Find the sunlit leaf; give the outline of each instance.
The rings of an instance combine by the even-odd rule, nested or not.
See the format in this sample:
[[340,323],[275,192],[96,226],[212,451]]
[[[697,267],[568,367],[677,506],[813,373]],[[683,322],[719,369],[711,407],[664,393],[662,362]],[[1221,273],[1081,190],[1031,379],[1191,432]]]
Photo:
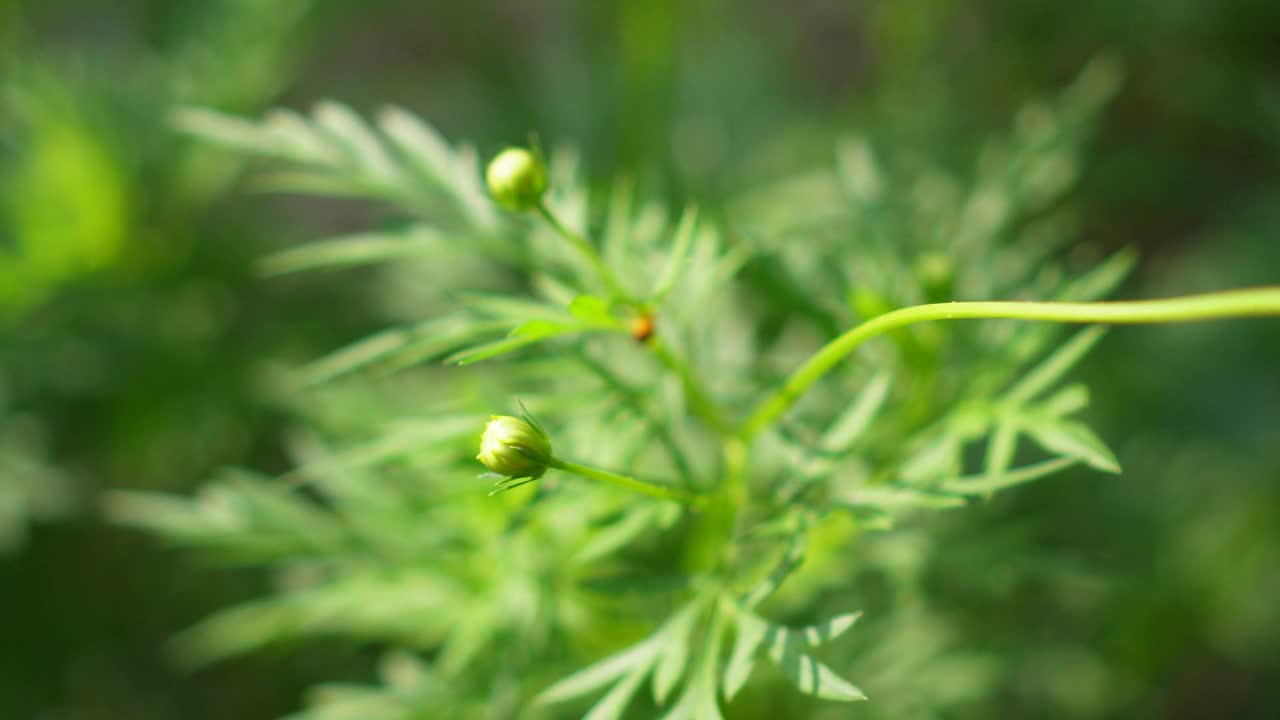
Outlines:
[[860,391],[852,403],[840,414],[820,439],[819,446],[825,453],[839,453],[847,451],[854,442],[864,433],[886,400],[891,383],[891,376],[886,372],[881,372],[872,378]]
[[1071,384],[1055,393],[1038,406],[1039,411],[1053,417],[1061,417],[1069,415],[1086,407],[1089,402],[1089,392],[1086,386],[1079,384]]
[[953,493],[984,495],[1044,478],[1081,461],[1076,457],[1060,457],[1008,470],[997,476],[982,475],[957,477],[942,481],[937,485],[938,489]]
[[747,613],[736,613],[735,618],[735,642],[723,676],[723,690],[726,698],[732,700],[745,684],[754,668],[756,657],[768,629],[768,624]]
[[1080,331],[1024,376],[1006,395],[1006,401],[1015,405],[1023,403],[1038,396],[1056,382],[1084,356],[1105,334],[1108,329],[1104,326],[1093,326]]
[[678,282],[688,263],[688,257],[697,231],[698,215],[696,208],[690,206],[684,212],[675,231],[673,244],[665,264],[651,293],[654,301],[660,303]]
[[318,104],[314,111],[315,124],[329,132],[347,147],[352,161],[372,177],[389,182],[395,180],[398,172],[382,143],[360,117],[349,106],[329,99]]
[[258,268],[263,275],[273,276],[315,269],[341,268],[385,262],[399,259],[425,256],[442,249],[442,237],[428,228],[418,227],[407,233],[359,233],[315,241],[266,256],[259,261]]
[[748,609],[756,606],[774,592],[803,562],[805,547],[805,540],[803,535],[796,535],[783,554],[774,568],[765,579],[749,592],[743,600],[743,606]]
[[570,304],[568,310],[571,315],[586,324],[601,327],[617,327],[618,323],[613,316],[610,310],[609,303],[601,298],[589,295],[578,295]]
[[560,680],[537,695],[534,702],[546,704],[561,702],[586,695],[630,673],[634,674],[651,668],[662,647],[661,636],[654,635],[639,643],[593,664]]
[[660,705],[664,703],[683,675],[689,659],[690,636],[701,607],[701,603],[692,603],[667,623],[662,634],[664,645],[654,673],[653,688],[655,701]]
[[618,720],[648,673],[648,667],[635,669],[621,681],[615,685],[583,716],[583,720]]
[[964,506],[967,502],[964,498],[953,495],[927,491],[909,487],[893,486],[863,486],[850,491],[840,497],[840,503],[851,508],[864,508],[889,509],[910,508],[933,509],[938,510]]
[[1001,420],[988,442],[984,465],[987,477],[993,481],[1002,476],[1013,461],[1017,443],[1018,429],[1016,418],[1012,417],[1006,417]]
[[416,116],[398,107],[390,107],[383,110],[378,117],[378,126],[392,143],[422,175],[438,183],[448,185],[455,171],[453,156],[446,140],[431,126]]
[[838,675],[823,663],[802,652],[803,643],[798,637],[772,625],[766,633],[763,644],[770,659],[781,669],[783,673],[801,692],[828,700],[845,701],[865,700],[866,696],[861,690]]
[[1117,459],[1101,439],[1087,427],[1080,423],[1068,420],[1046,420],[1029,423],[1025,429],[1030,436],[1045,449],[1054,453],[1079,458],[1096,469],[1112,473],[1120,473],[1121,469]]

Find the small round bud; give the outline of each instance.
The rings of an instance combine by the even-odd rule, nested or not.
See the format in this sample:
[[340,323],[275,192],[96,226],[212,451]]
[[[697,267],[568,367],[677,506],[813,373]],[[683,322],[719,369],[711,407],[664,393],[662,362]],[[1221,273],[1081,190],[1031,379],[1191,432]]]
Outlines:
[[494,157],[487,167],[486,176],[488,188],[494,199],[500,206],[512,210],[530,210],[536,208],[540,203],[548,184],[547,170],[541,158],[535,153],[523,148],[507,148]]
[[538,480],[546,471],[552,458],[549,438],[539,425],[529,417],[492,416],[484,431],[480,453],[476,456],[491,472],[513,479],[529,478]]

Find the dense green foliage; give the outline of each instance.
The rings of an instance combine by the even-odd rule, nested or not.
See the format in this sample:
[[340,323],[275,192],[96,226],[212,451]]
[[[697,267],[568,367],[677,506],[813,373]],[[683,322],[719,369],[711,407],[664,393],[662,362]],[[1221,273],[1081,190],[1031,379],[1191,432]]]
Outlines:
[[[204,4],[123,2],[118,36],[57,38],[80,7],[65,1],[0,15],[7,36],[0,251],[0,542],[6,543],[4,616],[21,651],[5,658],[0,714],[138,718],[275,716],[303,704],[302,717],[576,716],[598,700],[633,693],[632,712],[702,707],[719,691],[729,717],[1058,715],[1076,717],[1265,715],[1280,664],[1276,516],[1276,333],[1260,321],[1172,331],[1117,330],[1077,369],[1102,333],[999,321],[914,326],[869,344],[828,376],[750,449],[735,536],[717,530],[717,507],[695,512],[554,471],[538,483],[490,497],[474,457],[486,417],[529,406],[564,457],[696,492],[711,491],[729,463],[723,432],[827,338],[895,307],[942,298],[1102,298],[1144,257],[1124,295],[1161,295],[1277,281],[1274,23],[1266,3],[1172,3],[1062,10],[1048,4],[981,3],[967,10],[745,5],[737,11],[710,3],[550,3],[536,10],[373,3],[361,9],[229,1]],[[482,159],[533,127],[553,146],[550,208],[599,249],[624,286],[621,295],[548,224],[494,208],[483,188]],[[255,165],[245,186],[322,196],[276,203],[225,191],[237,168],[230,155],[179,139],[173,125],[269,161]],[[161,555],[140,537],[98,525],[100,489],[125,487],[104,505],[115,519],[150,526],[188,549]],[[162,639],[212,611],[172,645],[187,665],[251,653],[186,679],[169,664]],[[657,312],[650,344],[630,337],[648,308]],[[280,91],[304,113],[258,113]],[[527,29],[531,46],[509,48],[497,28]],[[1070,83],[1103,42],[1117,52]],[[800,693],[871,698],[853,706],[808,699]],[[485,149],[448,144],[421,117]],[[395,55],[421,44],[433,53],[425,65]],[[1108,107],[1121,57],[1129,79]],[[174,571],[196,557],[216,566]],[[423,111],[379,110],[385,100]]]
[[[905,305],[959,296],[1095,300],[1114,288],[1132,264],[1126,252],[1078,276],[1051,261],[1069,239],[1051,208],[1073,178],[1083,131],[1118,81],[1116,68],[1100,60],[1055,101],[1026,107],[1011,135],[990,142],[972,176],[955,178],[936,166],[889,171],[865,140],[842,142],[835,167],[785,178],[744,196],[722,227],[688,210],[675,220],[621,184],[593,209],[571,151],[555,152],[547,225],[500,213],[485,196],[474,151],[451,148],[429,125],[396,108],[381,112],[374,127],[336,102],[321,103],[310,117],[277,110],[259,124],[192,109],[178,115],[180,126],[212,141],[282,163],[260,179],[274,189],[379,198],[395,210],[386,231],[365,231],[290,248],[262,261],[270,274],[378,263],[411,319],[309,364],[283,382],[325,395],[316,418],[327,431],[298,441],[293,482],[237,472],[189,501],[136,491],[111,498],[112,515],[208,552],[219,562],[273,567],[281,582],[274,596],[218,613],[182,636],[183,653],[203,662],[289,639],[332,635],[382,643],[431,656],[411,686],[319,696],[315,717],[368,717],[372,703],[387,717],[535,715],[528,701],[542,686],[604,651],[618,653],[542,692],[542,704],[612,688],[588,715],[618,718],[652,673],[653,703],[671,708],[667,718],[712,717],[747,684],[761,653],[804,693],[840,701],[865,696],[804,650],[833,640],[854,625],[867,574],[890,578],[889,595],[916,595],[922,588],[902,571],[921,562],[927,529],[910,520],[923,510],[944,510],[1083,462],[1105,472],[1120,471],[1112,452],[1074,415],[1087,405],[1087,390],[1060,381],[1103,334],[1090,328],[1063,342],[1052,326],[998,324],[903,329],[842,367],[769,434],[748,425],[737,440],[731,427],[792,363],[816,350],[830,332]],[[668,477],[685,492],[719,492],[708,506],[688,513],[611,488],[555,481],[492,498],[477,491],[475,454],[480,417],[518,396],[576,458],[644,477]],[[913,670],[959,692],[934,697],[882,682],[877,713],[897,714],[905,701],[939,708],[989,691],[979,680],[993,662],[937,652]],[[918,551],[879,558],[873,533],[901,522],[893,540]],[[891,654],[900,637],[890,633],[861,652]],[[638,344],[629,329],[641,317],[657,329]],[[560,223],[601,238],[596,252]],[[765,619],[756,606],[800,623],[792,628]],[[1038,455],[1022,460],[1021,436],[1040,447]],[[922,607],[913,622],[944,624]],[[981,463],[965,462],[973,445],[985,448]],[[897,618],[867,620],[869,634]]]

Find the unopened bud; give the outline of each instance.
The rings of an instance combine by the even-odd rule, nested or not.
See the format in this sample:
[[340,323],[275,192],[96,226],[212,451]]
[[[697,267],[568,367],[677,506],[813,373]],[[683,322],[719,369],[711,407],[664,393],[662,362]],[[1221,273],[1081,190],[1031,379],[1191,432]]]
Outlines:
[[492,416],[484,430],[480,452],[477,457],[490,471],[511,479],[539,479],[546,471],[552,458],[549,438],[539,425],[530,418],[507,416]]
[[548,178],[545,164],[537,154],[526,149],[513,147],[503,150],[489,163],[486,173],[487,186],[494,199],[500,206],[512,210],[529,210],[537,208],[548,185]]

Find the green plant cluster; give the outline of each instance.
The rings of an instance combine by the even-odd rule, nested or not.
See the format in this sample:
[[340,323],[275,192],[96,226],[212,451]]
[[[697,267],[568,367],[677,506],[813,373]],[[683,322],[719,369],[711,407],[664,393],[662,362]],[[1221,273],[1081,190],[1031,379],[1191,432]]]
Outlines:
[[[572,150],[550,153],[547,189],[531,213],[503,212],[486,193],[478,151],[446,142],[428,123],[394,107],[367,121],[340,103],[323,103],[309,116],[281,109],[256,122],[201,109],[182,110],[176,120],[187,132],[271,163],[256,181],[267,189],[373,200],[388,212],[380,227],[292,248],[262,259],[267,275],[370,266],[386,289],[390,327],[283,375],[307,424],[292,444],[297,468],[282,478],[231,470],[189,498],[149,492],[116,492],[110,506],[116,520],[149,529],[226,565],[270,568],[276,584],[264,597],[220,611],[178,638],[185,658],[204,663],[283,642],[334,636],[387,649],[380,684],[321,686],[296,718],[543,717],[580,715],[599,720],[634,712],[668,718],[764,717],[782,683],[814,698],[813,717],[840,716],[839,702],[875,697],[866,714],[892,717],[947,708],[984,695],[1002,659],[948,643],[946,613],[922,593],[920,568],[935,547],[922,520],[1076,465],[1118,473],[1116,457],[1080,418],[1090,393],[1065,377],[1105,332],[1003,320],[913,324],[952,316],[916,305],[985,298],[1091,303],[1113,292],[1133,264],[1126,251],[1084,267],[1066,252],[1075,235],[1065,193],[1075,178],[1092,118],[1118,85],[1118,67],[1101,58],[1054,100],[1028,105],[964,175],[880,155],[870,140],[851,137],[836,149],[832,168],[803,170],[741,197],[721,216],[647,202],[625,181],[594,195],[582,184]],[[475,458],[486,416],[513,408],[518,398],[539,421],[556,452],[543,479],[490,496]],[[1151,312],[1124,303],[1057,318],[1026,302],[1004,317],[1131,322],[1278,312],[1275,294],[1157,303]],[[879,343],[844,331],[860,323],[883,328]],[[654,498],[628,492],[627,483],[663,490]]]

